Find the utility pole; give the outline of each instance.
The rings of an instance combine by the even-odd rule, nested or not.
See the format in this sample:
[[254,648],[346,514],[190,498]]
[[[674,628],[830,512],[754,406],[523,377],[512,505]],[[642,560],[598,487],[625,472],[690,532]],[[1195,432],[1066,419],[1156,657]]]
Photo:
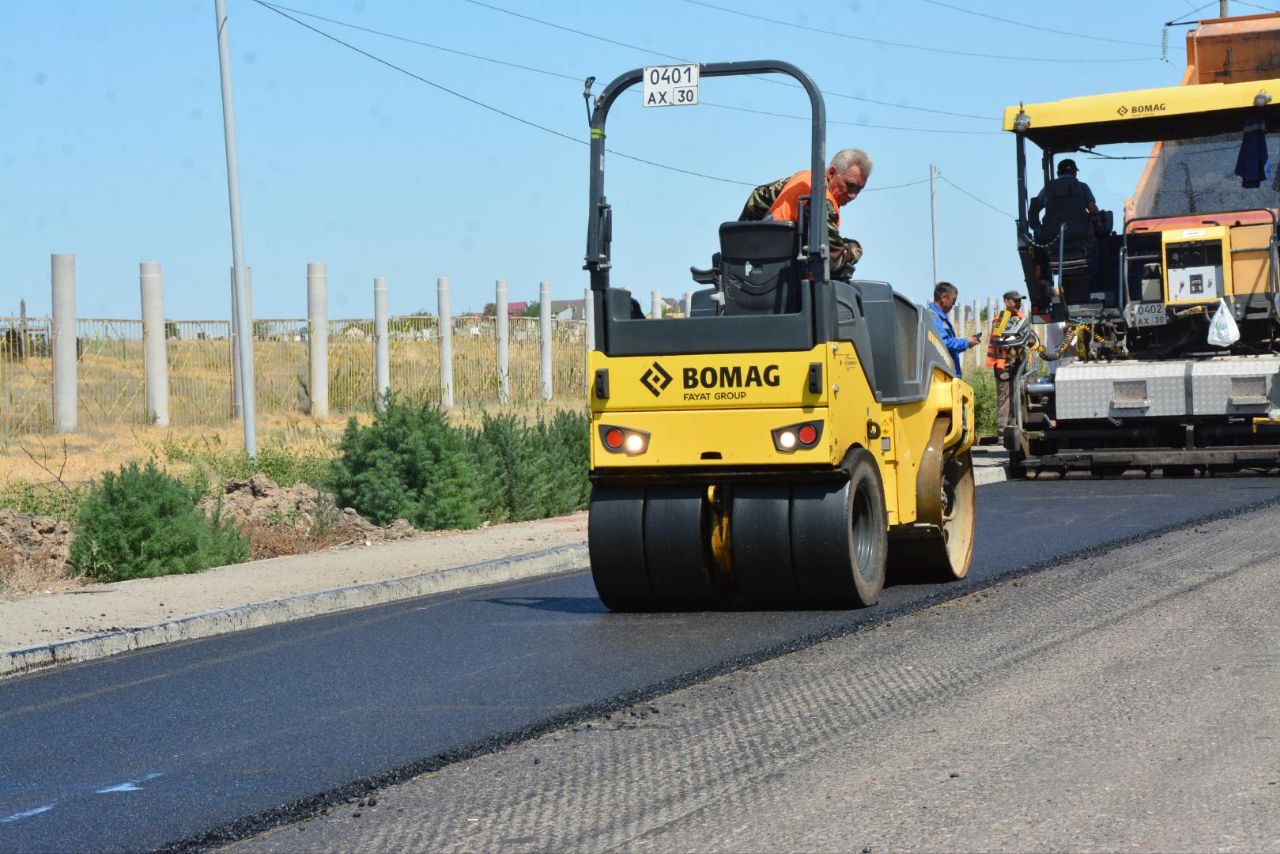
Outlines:
[[1224,18],[1229,17],[1228,4],[1228,0],[1219,0],[1219,17]]
[[930,210],[933,284],[939,282],[938,275],[936,229],[936,187],[935,182],[937,171],[935,164],[930,164],[929,184],[930,188]]
[[234,318],[237,328],[240,380],[245,449],[246,455],[251,459],[256,459],[254,365],[252,351],[251,315],[247,297],[246,276],[243,254],[238,181],[238,163],[235,138],[235,126],[225,0],[215,0],[215,18],[218,46],[227,166],[233,261],[233,282]]

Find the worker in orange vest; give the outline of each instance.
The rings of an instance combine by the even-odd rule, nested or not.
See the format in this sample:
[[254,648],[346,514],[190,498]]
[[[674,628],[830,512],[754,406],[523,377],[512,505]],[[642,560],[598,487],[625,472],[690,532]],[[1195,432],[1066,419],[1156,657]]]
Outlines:
[[[843,149],[834,155],[826,172],[826,202],[831,274],[836,275],[847,266],[856,265],[864,252],[857,240],[840,234],[841,217],[840,208],[852,201],[864,190],[871,173],[872,163],[868,154],[860,149]],[[739,218],[740,222],[767,220],[797,222],[800,216],[800,197],[811,194],[810,170],[803,170],[792,175],[755,188],[749,197]]]
[[1010,421],[1011,407],[1012,380],[1021,366],[1021,361],[1025,356],[1024,352],[1004,349],[996,344],[1011,321],[1024,316],[1021,310],[1022,296],[1019,292],[1011,290],[1003,294],[1004,308],[992,320],[987,359],[987,366],[994,370],[997,409],[998,435],[1002,436]]

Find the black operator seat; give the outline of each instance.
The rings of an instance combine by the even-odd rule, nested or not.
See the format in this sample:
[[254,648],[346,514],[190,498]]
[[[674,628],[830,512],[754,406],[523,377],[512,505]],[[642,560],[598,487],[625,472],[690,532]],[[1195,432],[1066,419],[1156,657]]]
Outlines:
[[797,266],[797,249],[796,230],[793,223],[770,221],[733,221],[720,225],[720,279],[724,294],[724,314],[731,315],[787,314],[798,312],[801,305],[800,284]]

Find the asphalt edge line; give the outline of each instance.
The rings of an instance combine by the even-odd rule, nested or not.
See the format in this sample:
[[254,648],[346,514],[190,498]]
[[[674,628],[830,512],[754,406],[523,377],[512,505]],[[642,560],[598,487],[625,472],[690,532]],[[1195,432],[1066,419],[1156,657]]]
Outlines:
[[589,563],[586,543],[566,545],[530,554],[517,555],[382,581],[364,583],[200,613],[145,626],[132,627],[103,634],[0,652],[0,679],[62,664],[83,662],[170,643],[198,639],[418,597],[586,568]]
[[949,585],[922,600],[888,608],[874,607],[872,619],[826,629],[681,675],[562,711],[543,720],[411,762],[396,769],[372,775],[249,816],[245,816],[206,831],[172,840],[153,849],[160,854],[184,854],[220,848],[279,827],[299,823],[331,809],[422,775],[515,745],[635,704],[650,701],[680,689],[827,642],[886,627],[901,618],[980,593],[988,589],[1064,565],[1095,558],[1199,524],[1207,524],[1280,506],[1280,497],[1270,497],[1073,551],[994,575],[958,590]]

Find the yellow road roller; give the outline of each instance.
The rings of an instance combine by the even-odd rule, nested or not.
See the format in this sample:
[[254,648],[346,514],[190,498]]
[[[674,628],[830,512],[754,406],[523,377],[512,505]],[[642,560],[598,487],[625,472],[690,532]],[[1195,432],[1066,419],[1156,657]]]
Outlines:
[[709,269],[691,269],[698,289],[687,317],[643,318],[627,290],[610,286],[611,209],[604,192],[606,117],[618,96],[640,83],[645,104],[696,105],[702,78],[746,74],[784,74],[799,82],[810,99],[812,197],[825,199],[825,105],[816,84],[796,66],[775,60],[643,68],[623,73],[588,103],[591,130],[590,207],[585,268],[590,272],[593,342],[588,375],[591,421],[589,548],[593,580],[604,605],[617,612],[738,607],[856,608],[877,602],[889,567],[917,578],[963,579],[971,562],[975,517],[975,493],[970,449],[974,441],[974,391],[959,378],[925,311],[882,282],[831,280],[826,215],[802,216],[799,222],[726,222],[719,227],[719,248]]

